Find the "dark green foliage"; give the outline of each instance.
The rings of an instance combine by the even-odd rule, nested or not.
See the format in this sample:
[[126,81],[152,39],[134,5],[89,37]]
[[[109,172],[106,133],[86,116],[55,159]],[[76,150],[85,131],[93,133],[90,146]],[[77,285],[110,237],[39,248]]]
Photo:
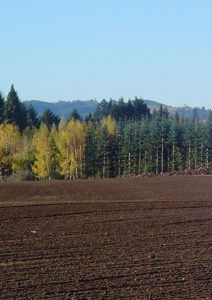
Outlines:
[[129,119],[139,120],[142,118],[146,118],[150,117],[150,111],[146,104],[145,104],[143,99],[135,97],[135,99],[134,100],[130,100],[126,103],[125,103],[123,98],[121,98],[118,102],[111,100],[108,103],[104,98],[98,105],[96,110],[94,114],[94,120],[98,122],[104,117],[111,115],[114,119],[119,120],[131,120]]
[[82,120],[82,118],[79,113],[75,108],[71,113],[70,116],[68,120],[71,120],[72,119],[76,121],[77,120],[83,121]]
[[37,128],[39,125],[39,120],[37,116],[37,113],[32,105],[29,105],[29,107],[27,107],[26,115],[26,119],[27,127],[29,127],[31,130],[34,126],[35,127]]
[[1,93],[0,91],[0,124],[3,122],[4,118],[4,98]]
[[[119,105],[112,103],[112,111],[113,116],[117,121],[117,131],[115,136],[110,137],[105,129],[100,127],[97,117],[95,125],[98,133],[95,137],[98,150],[93,151],[93,143],[91,146],[92,134],[89,137],[89,144],[87,141],[87,159],[93,157],[88,169],[93,168],[94,164],[94,156],[95,158],[95,166],[98,165],[98,174],[102,177],[108,177],[132,175],[153,173],[157,174],[181,172],[188,173],[194,170],[198,173],[200,169],[212,168],[212,113],[210,116],[207,123],[203,123],[199,120],[197,111],[194,110],[192,118],[188,119],[180,118],[178,114],[171,116],[166,107],[161,106],[159,110],[156,111],[151,115],[146,111],[141,110],[142,104],[138,99],[124,103],[121,98]],[[101,116],[107,114],[109,110],[104,100],[99,107],[98,112]]]
[[207,136],[206,143],[207,151],[206,155],[207,157],[208,165],[208,167],[209,165],[212,170],[212,112],[211,112],[208,119],[207,124],[207,129],[206,138]]
[[12,85],[5,102],[4,107],[4,118],[6,122],[15,124],[19,127],[21,131],[25,128],[26,122],[26,109],[24,105],[20,102],[17,92],[15,90],[13,85]]
[[98,122],[104,117],[108,116],[110,113],[110,109],[111,105],[110,101],[109,104],[104,98],[97,106],[96,111],[94,113],[94,118],[96,122]]
[[39,125],[36,112],[32,106],[27,107],[21,102],[17,93],[13,85],[12,85],[5,102],[3,98],[0,94],[0,123],[5,122],[14,124],[18,126],[21,132],[27,127],[28,127],[32,128],[33,126],[38,127]]
[[86,137],[85,150],[85,177],[88,178],[94,178],[97,176],[99,169],[99,160],[98,145],[98,141],[97,130],[93,127],[95,126],[92,126],[88,129]]
[[94,122],[93,117],[93,115],[91,114],[90,114],[85,117],[85,121],[87,124],[90,120],[92,123]]
[[47,109],[40,118],[40,122],[46,124],[46,126],[50,129],[54,123],[58,128],[58,126],[60,121],[59,117],[52,112],[48,109]]
[[126,103],[125,103],[123,98],[120,98],[118,102],[113,105],[111,110],[111,114],[116,120],[123,119],[125,118],[126,114]]

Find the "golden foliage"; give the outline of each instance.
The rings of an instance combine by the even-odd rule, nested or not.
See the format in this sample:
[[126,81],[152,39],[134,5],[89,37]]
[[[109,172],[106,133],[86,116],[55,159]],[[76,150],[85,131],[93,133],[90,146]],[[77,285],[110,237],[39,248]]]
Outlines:
[[116,133],[116,123],[115,119],[113,119],[110,115],[106,117],[104,117],[101,121],[101,125],[104,129],[105,127],[107,131],[110,135],[115,135]]
[[64,125],[59,129],[57,138],[56,139],[56,144],[58,148],[59,152],[59,157],[60,173],[67,178],[76,177],[82,176],[85,141],[85,137],[86,129],[85,124],[77,120],[71,119],[64,127]]
[[33,145],[35,149],[35,160],[34,164],[32,168],[33,172],[40,178],[46,178],[51,179],[52,164],[53,158],[53,150],[51,145],[52,143],[52,139],[51,134],[48,128],[45,124],[41,124],[40,128],[34,133],[33,138]]
[[0,162],[4,169],[4,167],[11,168],[12,166],[14,156],[18,149],[19,144],[20,140],[20,134],[17,126],[13,124],[6,124],[6,123],[0,125]]

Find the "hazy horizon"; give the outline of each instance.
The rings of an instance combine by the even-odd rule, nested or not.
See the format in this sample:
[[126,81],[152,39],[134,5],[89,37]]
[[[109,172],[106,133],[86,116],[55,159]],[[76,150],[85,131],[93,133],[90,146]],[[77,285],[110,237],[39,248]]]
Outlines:
[[112,98],[116,100],[123,96],[125,100],[136,96],[160,102],[172,106],[184,106],[212,108],[211,96],[212,92],[211,80],[212,76],[212,38],[211,34],[212,22],[211,14],[212,10],[212,2],[208,0],[199,1],[195,0],[175,0],[171,1],[165,0],[152,1],[128,0],[119,1],[107,0],[100,1],[94,0],[89,1],[81,0],[50,0],[21,0],[17,1],[0,1],[1,12],[0,27],[1,41],[2,45],[0,59],[1,70],[0,75],[0,89],[6,96],[13,83],[22,101],[33,99],[50,102],[95,99],[99,100]]
[[[47,103],[56,104],[60,102],[67,102],[84,101],[95,101],[99,103],[104,99],[70,99],[67,99],[63,100],[51,101],[43,99],[21,99],[22,102],[31,101],[36,101],[43,102]],[[208,110],[208,109],[210,110],[212,109],[211,107],[207,107],[203,105],[195,106],[190,106],[185,104],[181,105],[177,105],[177,106],[164,103],[163,101],[151,99],[142,99],[145,101],[154,101],[164,105],[175,107],[182,107],[199,108],[203,108],[203,107]],[[118,100],[121,98],[119,96],[119,99],[110,98],[113,100],[117,101]],[[127,102],[129,99],[124,99],[124,102]],[[132,100],[135,98],[133,97],[131,98],[130,99]],[[109,101],[110,99],[106,99],[104,100]]]

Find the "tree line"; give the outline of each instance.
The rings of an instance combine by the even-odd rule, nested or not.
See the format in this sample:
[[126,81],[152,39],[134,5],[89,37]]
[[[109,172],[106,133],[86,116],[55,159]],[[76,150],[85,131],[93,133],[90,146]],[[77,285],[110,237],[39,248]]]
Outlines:
[[136,98],[125,102],[122,97],[118,102],[102,100],[93,115],[89,115],[83,120],[76,110],[72,112],[68,120],[61,119],[47,109],[39,119],[33,106],[26,107],[21,101],[12,85],[6,100],[0,93],[0,177],[19,175],[22,179],[67,179],[90,178],[106,178],[110,177],[170,173],[190,173],[194,170],[202,170],[206,173],[212,173],[212,112],[206,122],[200,122],[195,108],[192,117],[188,119],[179,117],[178,114],[172,117],[162,105],[158,111],[151,113],[147,106],[141,98]]

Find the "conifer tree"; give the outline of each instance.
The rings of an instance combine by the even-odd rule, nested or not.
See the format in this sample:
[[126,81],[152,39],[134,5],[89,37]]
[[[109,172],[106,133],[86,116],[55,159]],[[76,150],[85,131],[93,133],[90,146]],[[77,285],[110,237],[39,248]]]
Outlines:
[[210,172],[212,172],[212,112],[211,112],[208,118],[207,123],[207,144],[206,148],[207,146],[206,153],[206,167],[209,168],[210,168]]
[[34,129],[32,128],[34,127],[38,128],[39,124],[39,120],[37,116],[37,113],[32,105],[31,104],[28,108],[27,106],[26,115],[26,126],[30,128],[30,129]]
[[68,121],[72,119],[75,120],[83,121],[82,120],[82,118],[77,110],[78,109],[74,109],[71,113],[69,118]]
[[90,119],[86,124],[87,130],[86,128],[85,147],[85,174],[86,178],[91,177],[96,177],[98,174],[99,159],[98,150],[98,136],[97,132],[98,132],[94,125],[94,124]]
[[1,91],[0,94],[0,124],[3,123],[4,117],[4,96],[3,98]]
[[46,124],[46,125],[48,128],[50,130],[54,123],[57,127],[59,125],[60,121],[59,117],[53,113],[50,109],[46,109],[48,110],[45,110],[43,114],[40,118],[40,122]]
[[17,93],[15,90],[13,85],[12,85],[5,102],[4,107],[4,118],[7,123],[15,124],[19,127],[21,131],[25,128],[26,116],[26,111],[25,106],[21,103]]

